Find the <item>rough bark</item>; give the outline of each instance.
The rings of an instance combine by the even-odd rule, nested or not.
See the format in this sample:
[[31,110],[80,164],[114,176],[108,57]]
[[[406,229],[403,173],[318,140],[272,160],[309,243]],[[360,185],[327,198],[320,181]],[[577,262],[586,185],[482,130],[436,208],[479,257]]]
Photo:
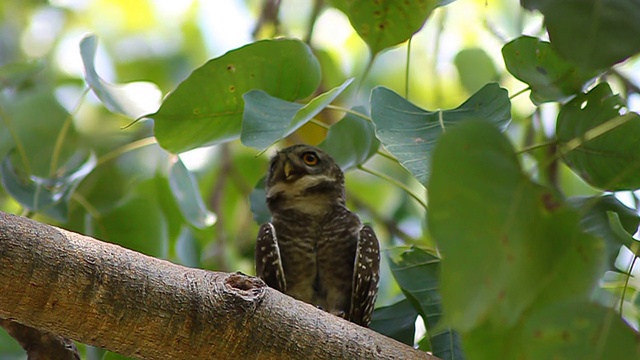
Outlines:
[[368,329],[360,327],[268,288],[261,280],[238,273],[230,274],[187,268],[45,224],[0,212],[0,317],[128,356],[145,359],[360,359],[431,359],[428,355]]

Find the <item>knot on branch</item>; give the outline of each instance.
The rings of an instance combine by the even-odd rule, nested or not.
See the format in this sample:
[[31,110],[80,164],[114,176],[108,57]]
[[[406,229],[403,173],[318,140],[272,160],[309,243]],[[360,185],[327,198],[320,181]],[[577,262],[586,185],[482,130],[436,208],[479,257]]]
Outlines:
[[242,306],[246,310],[250,309],[254,310],[264,297],[266,284],[259,278],[246,275],[240,272],[236,272],[228,275],[224,281],[225,289],[225,293],[232,295],[238,300],[236,303]]

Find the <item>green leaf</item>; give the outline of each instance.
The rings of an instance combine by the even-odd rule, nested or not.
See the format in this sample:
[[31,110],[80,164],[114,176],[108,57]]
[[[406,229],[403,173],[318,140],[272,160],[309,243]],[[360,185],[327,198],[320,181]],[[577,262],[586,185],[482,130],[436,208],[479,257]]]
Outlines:
[[[0,93],[0,106],[3,111],[2,125],[0,125],[0,157],[4,157],[8,152],[17,147],[16,138],[23,146],[31,174],[26,175],[35,175],[45,178],[51,173],[52,151],[56,145],[57,135],[68,123],[70,115],[58,102],[53,94],[53,90],[45,86],[38,86],[34,88],[19,92],[13,96],[8,96],[11,92]],[[72,125],[66,133],[58,162],[62,163],[75,154],[81,146],[78,134]]]
[[59,170],[55,177],[41,177],[24,173],[24,169],[20,169],[15,166],[16,161],[12,153],[8,154],[4,159],[0,168],[0,179],[4,189],[10,195],[25,208],[34,212],[42,212],[56,220],[62,222],[66,221],[68,214],[68,203],[72,194],[80,182],[96,167],[97,159],[93,153],[89,154],[78,152]]
[[419,108],[392,91],[383,87],[377,87],[372,90],[371,99],[371,105],[372,119],[376,126],[376,134],[387,150],[399,160],[401,164],[411,172],[421,183],[425,184],[430,171],[430,163],[431,153],[438,139],[442,134],[444,130],[449,130],[452,126],[471,119],[484,119],[504,130],[511,118],[511,106],[507,92],[496,83],[486,85],[456,109],[432,112]]
[[462,352],[460,340],[458,334],[449,329],[443,327],[440,321],[442,314],[442,305],[439,286],[440,268],[440,259],[419,248],[412,247],[399,255],[390,257],[389,265],[395,279],[405,295],[412,303],[424,320],[432,349],[434,355],[442,359],[463,359],[464,355]]
[[572,300],[550,304],[529,313],[515,327],[497,329],[486,325],[465,335],[465,350],[471,357],[483,359],[522,359],[526,360],[541,359],[636,359],[640,354],[640,348],[637,333],[626,324],[614,310],[605,308],[584,300]]
[[[168,234],[166,220],[162,212],[161,207],[154,195],[155,179],[151,179],[139,184],[136,190],[129,197],[112,209],[104,213],[98,218],[90,217],[87,221],[86,234],[99,239],[121,245],[126,248],[159,258],[166,258],[168,251]],[[139,190],[145,187],[150,189],[144,189],[141,194]]]
[[588,93],[580,95],[562,107],[558,116],[556,128],[556,135],[561,147],[563,158],[569,167],[588,183],[595,187],[611,191],[640,189],[640,138],[636,135],[640,133],[640,116],[636,113],[628,112],[621,115],[625,103],[621,97],[613,95],[608,83],[601,83]]
[[632,56],[640,51],[640,23],[636,20],[640,18],[640,1],[634,0],[521,0],[522,5],[530,10],[537,9],[545,15],[545,22],[551,42],[560,54],[585,69],[605,69]]
[[466,48],[457,53],[454,63],[458,72],[460,80],[463,86],[468,93],[474,93],[488,83],[498,81],[498,74],[494,62],[484,50],[480,48]]
[[131,358],[112,352],[107,351],[104,355],[102,359],[103,360],[133,360],[135,359]]
[[14,87],[19,86],[26,81],[42,70],[45,66],[44,62],[39,60],[35,60],[31,61],[21,62],[7,64],[0,66],[0,88]]
[[353,78],[347,80],[341,85],[317,96],[305,105],[288,102],[272,96],[261,90],[254,90],[247,93],[243,96],[245,107],[242,122],[241,140],[244,145],[263,150],[283,138],[293,133],[314,117],[340,95],[353,80]]
[[177,258],[182,265],[195,268],[202,267],[201,259],[202,255],[202,250],[197,240],[188,227],[183,227],[176,241],[175,248]]
[[603,258],[603,246],[602,241],[579,231],[579,214],[555,199],[552,192],[533,183],[522,173],[518,159],[510,143],[495,126],[481,121],[472,121],[459,126],[444,135],[435,149],[433,159],[433,174],[429,183],[430,205],[428,215],[429,228],[442,254],[441,286],[446,324],[462,332],[467,332],[484,324],[499,331],[517,323],[525,311],[534,305],[569,298],[585,299],[596,284]]
[[580,359],[635,359],[640,358],[640,341],[636,332],[627,325],[614,310],[604,308],[586,301],[569,301],[551,305],[532,314],[523,327],[521,339],[518,343],[520,353],[525,354],[531,359],[547,359],[551,358]]
[[[375,128],[373,123],[351,113],[347,113],[344,118],[330,128],[325,139],[318,147],[328,152],[344,171],[363,164],[377,152],[380,144],[379,140],[375,136]],[[363,107],[356,107],[351,110],[365,115],[367,110]]]
[[431,13],[437,7],[453,1],[423,0],[410,1],[398,0],[384,0],[380,1],[360,0],[335,0],[330,3],[347,15],[354,29],[367,44],[374,55],[387,48],[404,42],[421,29]]
[[624,228],[617,213],[612,211],[608,212],[607,213],[610,227],[618,242],[626,246],[638,257],[638,246],[639,242],[633,238],[632,234],[628,233]]
[[171,152],[177,153],[202,146],[230,141],[240,137],[244,104],[242,95],[253,89],[259,89],[274,97],[289,101],[304,98],[312,94],[318,85],[321,77],[319,64],[308,45],[298,40],[281,39],[259,41],[231,51],[220,57],[211,60],[196,70],[173,91],[166,97],[157,113],[148,116],[155,120],[155,134],[161,146]]
[[250,194],[249,198],[250,202],[250,207],[253,217],[257,224],[263,224],[271,220],[271,214],[267,206],[266,201],[265,181],[265,177],[262,177],[258,182]]
[[241,137],[241,141],[244,145],[256,148],[261,150],[265,149],[282,137],[295,115],[303,108],[302,104],[289,102],[269,95],[265,92],[260,90],[252,90],[243,96],[245,105],[242,121],[243,123]]
[[202,229],[213,225],[216,220],[216,216],[206,208],[201,195],[195,178],[191,172],[187,169],[179,157],[173,157],[171,165],[169,169],[169,182],[171,191],[180,210],[185,219],[191,224],[196,227]]
[[[623,204],[613,195],[608,195],[593,197],[577,197],[568,199],[568,203],[583,214],[580,221],[580,225],[583,231],[603,239],[605,244],[605,253],[608,269],[612,270],[615,269],[615,261],[618,255],[621,245],[631,246],[626,236],[621,237],[614,226],[622,226],[621,230],[626,233],[629,237],[636,232],[640,223],[640,217],[635,210],[629,208]],[[614,223],[611,217],[612,213],[617,216]]]
[[85,70],[85,80],[92,90],[105,106],[109,110],[116,113],[122,114],[131,118],[136,119],[144,115],[157,110],[161,101],[162,93],[155,84],[148,82],[134,82],[126,84],[111,84],[100,78],[96,71],[94,63],[98,42],[97,37],[93,35],[89,35],[82,39],[80,43],[80,51]]
[[373,330],[384,335],[392,338],[410,346],[414,346],[415,327],[415,323],[418,313],[409,301],[406,298],[391,305],[375,309],[373,314],[371,323],[369,327]]
[[502,52],[507,70],[515,77],[531,87],[530,99],[536,105],[551,101],[561,101],[580,92],[599,72],[582,70],[556,53],[549,42],[542,41],[536,38],[527,36],[522,36],[504,45]]

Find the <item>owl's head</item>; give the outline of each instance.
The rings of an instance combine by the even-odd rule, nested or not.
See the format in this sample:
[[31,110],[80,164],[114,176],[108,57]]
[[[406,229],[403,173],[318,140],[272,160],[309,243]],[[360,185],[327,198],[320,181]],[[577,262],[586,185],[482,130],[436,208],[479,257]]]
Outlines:
[[344,204],[344,175],[340,168],[328,154],[318,148],[307,145],[294,145],[279,151],[271,160],[265,183],[265,188],[267,196],[267,202],[272,212],[279,209],[295,208],[307,212],[320,212],[322,207],[333,203]]

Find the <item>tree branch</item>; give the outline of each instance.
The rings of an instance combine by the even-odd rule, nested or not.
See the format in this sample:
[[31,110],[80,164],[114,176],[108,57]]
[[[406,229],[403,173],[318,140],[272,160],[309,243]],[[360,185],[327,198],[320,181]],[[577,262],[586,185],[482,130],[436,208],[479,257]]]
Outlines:
[[72,340],[44,331],[23,325],[16,322],[4,319],[0,319],[0,326],[6,330],[8,334],[14,338],[26,352],[29,360],[80,360],[80,356],[76,347]]
[[360,327],[268,288],[261,280],[238,273],[230,274],[187,268],[32,220],[0,212],[0,317],[128,356],[145,359],[177,358],[182,359],[276,359],[340,359],[434,359],[428,355],[368,329]]

